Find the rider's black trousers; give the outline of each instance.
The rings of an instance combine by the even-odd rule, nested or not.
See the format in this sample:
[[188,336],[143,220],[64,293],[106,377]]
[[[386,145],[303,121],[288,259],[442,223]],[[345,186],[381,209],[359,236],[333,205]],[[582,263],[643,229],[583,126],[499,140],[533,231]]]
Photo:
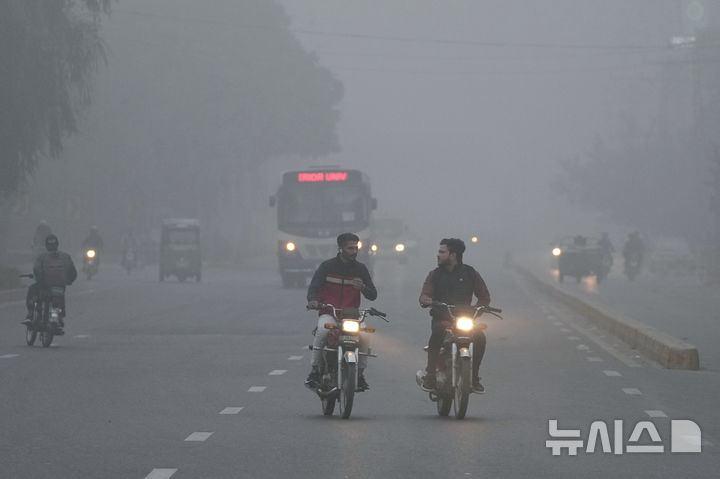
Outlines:
[[[428,361],[426,371],[430,372],[434,372],[437,366],[439,357],[439,352],[445,333],[445,327],[442,323],[442,320],[433,318],[431,321],[431,329],[432,333],[428,343]],[[473,360],[472,369],[473,377],[478,377],[479,368],[486,349],[486,336],[483,330],[475,330],[472,335],[473,339]]]

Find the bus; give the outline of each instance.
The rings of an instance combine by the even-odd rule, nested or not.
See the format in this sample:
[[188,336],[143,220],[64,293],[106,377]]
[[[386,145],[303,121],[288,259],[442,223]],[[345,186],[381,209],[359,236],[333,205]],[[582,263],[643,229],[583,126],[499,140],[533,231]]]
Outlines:
[[365,263],[372,272],[368,250],[370,246],[370,224],[372,213],[377,207],[377,200],[372,197],[369,176],[358,170],[334,167],[315,167],[303,170],[286,171],[282,175],[282,181],[276,194],[270,197],[270,207],[277,207],[278,244],[277,249],[279,270],[284,287],[305,286],[307,278],[311,277],[320,263],[334,256],[337,252],[336,236],[345,232],[353,232],[360,237],[358,260]]

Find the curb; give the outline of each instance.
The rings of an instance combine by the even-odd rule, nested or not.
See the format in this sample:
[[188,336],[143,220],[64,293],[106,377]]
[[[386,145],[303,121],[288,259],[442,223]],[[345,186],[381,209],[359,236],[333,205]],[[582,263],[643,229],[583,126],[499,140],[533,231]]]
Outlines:
[[516,265],[515,269],[540,290],[558,300],[615,336],[635,349],[669,369],[699,370],[699,354],[697,348],[666,333],[633,319],[622,316],[592,304],[569,293],[561,290],[550,283],[539,278],[528,269]]

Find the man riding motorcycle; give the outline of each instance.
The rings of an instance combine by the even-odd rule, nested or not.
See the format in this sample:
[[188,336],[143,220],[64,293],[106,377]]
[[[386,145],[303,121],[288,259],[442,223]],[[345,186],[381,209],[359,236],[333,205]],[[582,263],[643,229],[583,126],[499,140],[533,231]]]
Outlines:
[[42,219],[39,223],[36,228],[35,232],[33,236],[33,240],[32,244],[33,250],[36,254],[43,254],[45,247],[45,241],[48,235],[50,235],[52,232],[51,228],[46,220]]
[[[343,233],[336,238],[339,251],[336,257],[323,262],[315,272],[308,288],[307,296],[308,308],[317,309],[320,304],[331,304],[337,308],[359,308],[361,299],[360,293],[371,302],[377,298],[377,291],[372,281],[369,271],[365,265],[357,261],[359,237],[352,233]],[[329,331],[325,328],[325,324],[334,322],[332,309],[321,307],[314,340],[311,365],[312,369],[305,382],[306,386],[315,388],[320,381],[319,367]],[[359,359],[358,376],[358,390],[367,390],[369,386],[364,376],[367,360],[367,356],[361,355]],[[359,347],[361,352],[367,353],[369,346],[367,337],[361,335]]]
[[[470,305],[474,294],[477,298],[477,306],[490,304],[490,295],[484,280],[474,268],[462,262],[462,257],[466,247],[462,240],[455,238],[445,238],[441,240],[437,256],[438,267],[429,273],[423,285],[419,299],[421,306],[426,307],[431,305],[434,301],[456,305]],[[432,308],[430,312],[431,318],[431,334],[428,344],[428,351],[426,374],[423,379],[423,388],[430,391],[436,388],[435,372],[439,359],[439,351],[445,334],[446,322],[451,320],[446,309],[438,308]],[[479,367],[485,352],[486,342],[486,337],[483,331],[478,329],[473,332],[473,358],[472,371],[473,383],[472,390],[481,394],[485,391],[479,377]]]
[[[26,318],[22,323],[27,326],[32,323],[33,305],[34,301],[40,294],[41,290],[52,287],[64,287],[73,283],[77,277],[77,271],[69,254],[62,252],[58,250],[59,242],[56,235],[51,234],[46,237],[45,244],[47,251],[38,256],[35,260],[33,268],[33,273],[35,282],[28,287],[26,298],[26,305],[28,312]],[[63,320],[66,314],[66,309],[63,295],[61,298],[61,311],[59,321],[60,330],[58,334],[62,334]]]
[[103,249],[104,243],[102,238],[99,234],[98,227],[96,226],[92,226],[88,235],[82,243],[82,247],[83,251],[87,251],[88,249],[92,249],[99,252]]

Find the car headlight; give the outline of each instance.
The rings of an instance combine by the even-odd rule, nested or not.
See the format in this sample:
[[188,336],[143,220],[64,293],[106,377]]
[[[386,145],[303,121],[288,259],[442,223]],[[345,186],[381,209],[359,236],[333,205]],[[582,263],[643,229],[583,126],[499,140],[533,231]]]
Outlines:
[[560,256],[562,254],[562,250],[559,248],[557,247],[552,250],[552,254],[555,256]]
[[405,249],[405,245],[401,243],[399,243],[395,245],[395,251],[398,252],[403,252]]
[[358,332],[359,331],[359,327],[360,325],[358,321],[350,320],[344,320],[342,326],[343,331],[354,333]]
[[95,250],[91,249],[86,252],[86,256],[89,258],[93,258],[97,255],[96,254]]
[[296,245],[291,241],[290,241],[286,243],[285,247],[287,251],[291,252],[295,251],[296,247]]
[[467,317],[459,317],[456,321],[456,327],[458,330],[465,331],[471,331],[473,328],[473,321],[471,318]]

